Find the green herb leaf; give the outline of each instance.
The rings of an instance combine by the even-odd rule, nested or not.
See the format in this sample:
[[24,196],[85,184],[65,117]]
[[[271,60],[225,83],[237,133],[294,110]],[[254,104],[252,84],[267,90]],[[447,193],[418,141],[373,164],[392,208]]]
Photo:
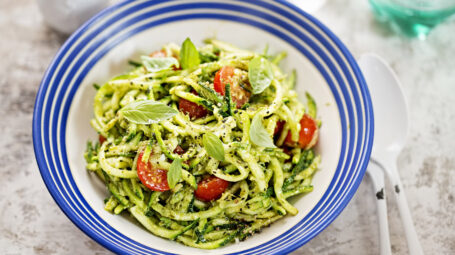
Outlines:
[[214,158],[220,161],[224,161],[224,149],[223,144],[219,138],[215,135],[209,132],[203,135],[203,143],[204,147],[209,155]]
[[187,69],[192,68],[199,65],[200,63],[200,57],[196,47],[195,46],[188,37],[183,43],[181,47],[180,54],[180,62],[183,69]]
[[275,146],[270,134],[267,132],[262,123],[262,116],[259,114],[257,114],[253,117],[249,132],[251,142],[258,146],[271,148],[275,148],[277,146]]
[[167,178],[168,184],[171,189],[175,187],[176,184],[180,181],[182,173],[182,159],[178,158],[176,158],[172,163],[167,174]]
[[249,79],[252,89],[253,94],[259,94],[263,92],[271,83],[274,78],[272,67],[269,61],[262,57],[254,57],[250,62],[248,67],[248,71]]
[[160,102],[152,100],[144,100],[140,101],[135,101],[130,103],[124,107],[118,112],[131,122],[138,124],[148,124],[157,123],[163,120],[169,119],[178,113],[178,111]]
[[155,57],[155,58],[147,56],[141,56],[141,59],[143,64],[147,71],[151,72],[155,72],[163,70],[169,69],[173,66],[179,67],[179,63],[178,60],[172,57]]

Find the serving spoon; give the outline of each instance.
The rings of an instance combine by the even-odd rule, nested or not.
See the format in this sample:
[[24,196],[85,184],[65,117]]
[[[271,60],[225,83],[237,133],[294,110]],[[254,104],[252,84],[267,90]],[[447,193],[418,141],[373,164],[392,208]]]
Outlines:
[[408,129],[408,118],[406,102],[398,80],[395,74],[385,61],[376,55],[372,54],[366,54],[361,56],[358,62],[367,81],[372,99],[375,119],[375,136],[372,155],[370,160],[382,168],[385,172],[394,189],[394,193],[404,228],[408,245],[410,255],[422,255],[423,253],[413,222],[405,194],[397,169],[397,158],[405,143]]

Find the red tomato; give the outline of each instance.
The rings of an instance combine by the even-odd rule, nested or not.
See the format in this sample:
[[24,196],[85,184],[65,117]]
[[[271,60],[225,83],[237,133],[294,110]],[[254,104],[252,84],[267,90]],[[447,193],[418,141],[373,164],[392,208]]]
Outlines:
[[99,136],[99,142],[101,146],[106,140],[107,140],[104,136],[100,135]]
[[164,50],[158,50],[153,52],[148,56],[153,57],[167,57],[166,51]]
[[[156,58],[164,57],[168,57],[168,56],[165,50],[159,50],[155,51],[148,55],[151,57],[155,57],[153,58],[158,57]],[[177,70],[181,70],[181,67],[177,68],[178,67],[174,66],[172,67],[174,71]],[[177,57],[173,56],[171,57],[173,57],[177,59],[178,59]]]
[[[183,155],[185,152],[185,150],[181,147],[178,145],[177,145],[173,152],[174,153],[178,154],[179,155]],[[186,160],[185,162],[184,160],[184,163],[189,165],[190,164],[190,160]]]
[[[312,147],[316,144],[318,137],[318,128],[315,120],[309,116],[310,115],[305,114],[300,121],[301,129],[299,135],[299,139],[298,143],[299,147],[308,149]],[[285,144],[288,146],[295,146],[295,144],[292,140],[291,136],[291,132],[289,132],[285,140]]]
[[234,67],[228,66],[224,66],[215,74],[214,85],[214,87],[215,91],[224,96],[225,94],[225,84],[228,83],[232,83],[232,78],[234,74]]
[[185,114],[189,115],[190,119],[192,120],[204,117],[208,114],[208,112],[204,107],[192,102],[182,98],[179,101],[179,110]]
[[229,182],[219,178],[215,176],[210,176],[210,177],[203,179],[200,183],[199,181],[198,186],[194,194],[199,199],[205,201],[210,201],[219,198],[224,191],[228,188],[229,184]]
[[274,135],[278,134],[279,133],[280,133],[284,126],[285,122],[286,121],[279,120],[276,124],[276,126],[274,130]]
[[290,155],[292,159],[293,154],[292,156],[291,148],[290,147],[286,147],[286,146],[282,148],[284,153],[289,155],[289,157]]
[[140,152],[137,162],[137,173],[140,180],[146,187],[154,191],[158,191],[162,192],[170,189],[168,185],[167,176],[167,171],[153,167],[150,162],[143,162],[142,159],[144,152]]
[[242,107],[249,99],[251,95],[250,93],[241,87],[238,83],[234,83],[234,78],[233,80],[234,72],[235,68],[231,66],[224,66],[215,74],[214,87],[215,91],[224,96],[225,94],[225,88],[226,84],[230,84],[231,88],[231,93],[233,102],[235,103],[237,108]]

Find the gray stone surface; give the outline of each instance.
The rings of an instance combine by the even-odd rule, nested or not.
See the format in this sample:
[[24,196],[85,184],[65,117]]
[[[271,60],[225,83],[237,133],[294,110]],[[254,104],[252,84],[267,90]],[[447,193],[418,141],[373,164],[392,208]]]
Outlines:
[[[455,151],[455,73],[455,21],[446,22],[435,29],[426,41],[405,38],[397,35],[380,26],[374,21],[366,0],[332,0],[315,15],[336,33],[357,57],[364,52],[375,52],[382,56],[392,65],[401,80],[409,103],[411,128],[408,143],[399,158],[398,165],[419,236],[426,254],[455,254]],[[65,39],[46,27],[33,0],[19,0],[13,1],[1,0],[0,5],[0,229],[0,254],[111,254],[76,228],[59,209],[47,191],[41,178],[34,157],[32,142],[32,116],[34,101],[40,80],[51,59]],[[350,204],[330,226],[306,245],[293,254],[378,254],[378,239],[376,211],[371,183],[366,177]],[[391,196],[388,202],[392,247],[395,254],[407,254],[406,243],[394,200]]]

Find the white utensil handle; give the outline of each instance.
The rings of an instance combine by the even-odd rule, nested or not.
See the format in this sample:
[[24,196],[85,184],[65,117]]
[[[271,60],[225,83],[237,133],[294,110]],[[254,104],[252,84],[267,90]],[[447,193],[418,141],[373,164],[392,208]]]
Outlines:
[[390,238],[390,234],[388,224],[388,216],[387,211],[386,196],[383,170],[378,168],[380,167],[374,163],[372,164],[370,163],[368,167],[367,172],[370,176],[373,184],[378,214],[379,223],[380,255],[392,255],[391,249]]
[[393,185],[394,192],[402,221],[405,232],[408,245],[410,255],[423,255],[424,253],[419,241],[408,205],[404,189],[397,171],[396,163],[392,163],[385,166],[385,167],[389,168],[387,172],[390,180]]

